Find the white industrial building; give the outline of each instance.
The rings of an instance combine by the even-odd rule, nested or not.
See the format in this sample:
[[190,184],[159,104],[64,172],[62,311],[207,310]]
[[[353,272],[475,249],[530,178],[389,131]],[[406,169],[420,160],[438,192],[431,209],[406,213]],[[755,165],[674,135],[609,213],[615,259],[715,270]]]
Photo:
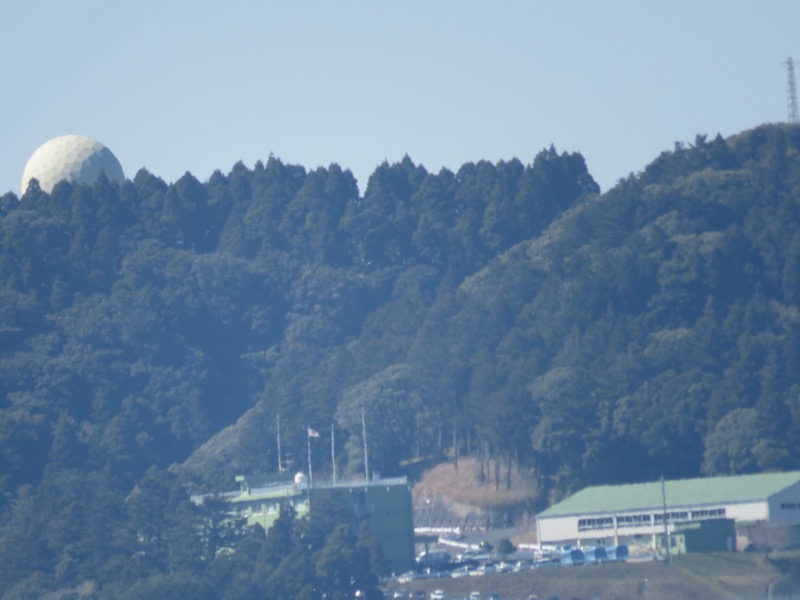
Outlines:
[[654,544],[656,536],[665,533],[664,516],[670,531],[679,524],[712,518],[726,518],[735,520],[737,524],[762,522],[783,525],[800,523],[800,470],[791,472],[703,478],[636,484],[589,487],[548,508],[537,516],[537,533],[540,544],[583,544],[620,543],[618,539],[634,536],[650,536]]

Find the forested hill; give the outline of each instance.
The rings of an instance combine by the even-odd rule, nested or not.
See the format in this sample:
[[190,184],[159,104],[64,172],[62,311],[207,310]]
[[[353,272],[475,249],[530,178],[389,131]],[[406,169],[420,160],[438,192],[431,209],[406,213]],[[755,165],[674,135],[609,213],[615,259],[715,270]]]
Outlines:
[[[196,489],[229,488],[235,473],[276,470],[276,419],[280,416],[283,450],[305,468],[307,425],[320,431],[314,471],[330,470],[330,427],[335,422],[338,469],[361,474],[361,407],[366,414],[371,469],[390,476],[416,458],[439,460],[470,453],[521,465],[547,492],[558,495],[585,484],[800,467],[800,127],[764,126],[727,140],[702,137],[659,156],[644,170],[601,195],[580,155],[544,150],[528,165],[518,161],[470,164],[433,174],[408,159],[376,168],[362,197],[351,173],[335,165],[310,171],[272,157],[250,169],[238,163],[227,176],[217,171],[204,184],[188,173],[171,186],[144,170],[120,187],[102,179],[92,188],[61,183],[48,196],[32,185],[21,199],[9,193],[0,199],[0,481],[5,535],[24,536],[23,520],[36,513],[58,521],[66,507],[51,498],[66,487],[127,496],[145,478],[170,467]],[[48,540],[54,562],[65,540]]]
[[[579,157],[543,151],[529,168],[515,163],[467,165],[457,173],[425,174],[408,163],[378,169],[360,206],[381,231],[382,252],[358,259],[342,270],[304,268],[303,285],[319,303],[300,312],[294,295],[284,339],[263,357],[268,378],[258,406],[237,425],[212,440],[188,462],[193,472],[259,467],[266,456],[273,465],[275,414],[295,420],[294,456],[301,456],[305,421],[324,427],[333,420],[348,443],[342,457],[357,474],[361,468],[359,407],[366,406],[372,466],[384,474],[396,473],[399,462],[416,457],[471,453],[519,464],[538,480],[543,491],[558,495],[587,484],[800,468],[800,160],[800,128],[766,125],[730,139],[700,137],[656,158],[646,169],[599,196]],[[404,222],[406,243],[397,242],[401,229],[388,224]],[[396,208],[373,221],[378,206]],[[357,241],[359,250],[367,248],[368,234]],[[323,273],[340,278],[323,283]]]

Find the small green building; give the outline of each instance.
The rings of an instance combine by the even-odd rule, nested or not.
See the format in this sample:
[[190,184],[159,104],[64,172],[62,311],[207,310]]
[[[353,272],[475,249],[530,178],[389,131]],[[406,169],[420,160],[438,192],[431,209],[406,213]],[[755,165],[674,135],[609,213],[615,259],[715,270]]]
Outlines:
[[328,495],[352,508],[360,519],[366,519],[370,531],[381,543],[382,554],[390,566],[390,572],[400,574],[414,569],[413,508],[409,484],[403,480],[378,480],[365,484],[357,484],[313,489],[312,494],[319,496]]
[[310,491],[304,476],[299,475],[293,478],[285,476],[253,477],[237,476],[236,480],[240,485],[240,491],[222,495],[231,507],[231,515],[246,520],[248,525],[260,524],[266,532],[274,524],[283,506],[291,505],[299,518],[314,510],[315,499],[331,500],[351,511],[355,522],[366,519],[370,531],[381,543],[382,552],[389,565],[390,572],[399,574],[414,569],[413,508],[410,487],[405,478],[378,479],[367,482],[315,482]]
[[668,537],[669,554],[674,555],[680,554],[710,552],[731,552],[735,550],[736,538],[735,520],[722,518],[676,524],[674,531],[670,532],[668,536],[661,534],[657,537],[657,549],[660,554],[667,554],[667,545],[665,541]]

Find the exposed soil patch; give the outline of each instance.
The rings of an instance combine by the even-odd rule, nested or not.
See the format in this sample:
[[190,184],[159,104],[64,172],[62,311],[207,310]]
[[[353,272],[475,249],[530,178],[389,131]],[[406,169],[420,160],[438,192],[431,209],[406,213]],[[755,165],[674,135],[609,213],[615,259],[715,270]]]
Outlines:
[[441,463],[426,471],[413,489],[416,527],[460,527],[465,531],[480,530],[508,526],[516,522],[530,520],[533,515],[533,507],[538,496],[532,479],[518,469],[512,469],[511,484],[507,489],[505,467],[501,465],[503,474],[499,486],[495,487],[495,479],[491,471],[485,471],[483,481],[480,477],[480,465],[476,459],[470,458],[460,460],[457,470],[453,463]]

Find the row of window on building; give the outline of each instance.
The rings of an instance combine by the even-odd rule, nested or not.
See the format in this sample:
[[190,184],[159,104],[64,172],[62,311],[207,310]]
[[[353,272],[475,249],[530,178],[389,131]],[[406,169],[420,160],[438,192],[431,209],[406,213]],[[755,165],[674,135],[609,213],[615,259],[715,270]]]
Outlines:
[[[613,529],[615,525],[614,519],[616,518],[616,528],[641,527],[656,525],[663,523],[664,513],[647,514],[637,514],[578,519],[578,530],[583,531],[603,529]],[[689,511],[675,511],[667,513],[667,522],[673,522],[726,517],[726,508],[715,508],[713,509],[700,509]]]

